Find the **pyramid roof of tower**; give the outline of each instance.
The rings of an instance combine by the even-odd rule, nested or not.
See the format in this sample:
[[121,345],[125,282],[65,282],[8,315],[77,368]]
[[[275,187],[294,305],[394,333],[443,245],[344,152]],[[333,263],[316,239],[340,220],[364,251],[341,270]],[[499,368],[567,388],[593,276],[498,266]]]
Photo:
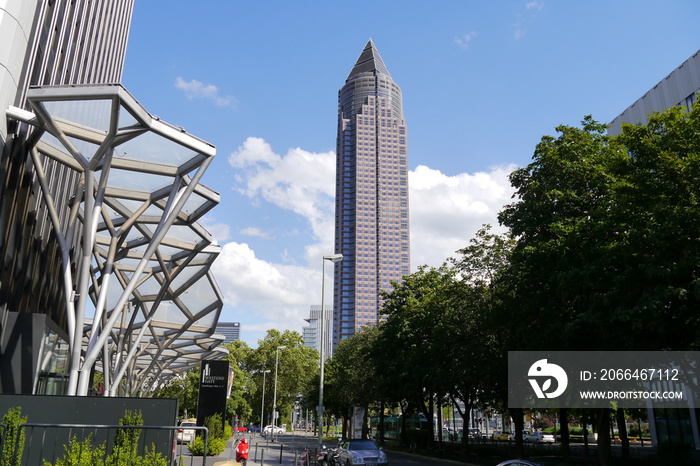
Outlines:
[[376,71],[391,77],[389,72],[371,38],[369,40],[348,76],[348,79],[360,73]]

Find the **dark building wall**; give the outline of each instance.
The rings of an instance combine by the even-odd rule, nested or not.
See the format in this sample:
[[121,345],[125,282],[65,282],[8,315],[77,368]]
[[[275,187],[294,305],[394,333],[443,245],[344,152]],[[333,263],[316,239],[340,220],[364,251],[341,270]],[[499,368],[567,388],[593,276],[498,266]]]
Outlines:
[[[140,412],[143,418],[143,426],[177,426],[177,400],[170,399],[47,396],[31,395],[0,395],[0,418],[11,408],[20,407],[22,415],[27,417],[28,424],[68,424],[117,425],[127,410]],[[42,464],[40,457],[50,458],[56,455],[60,456],[71,435],[86,436],[92,434],[95,444],[107,441],[109,450],[109,442],[114,440],[115,430],[101,429],[55,428],[49,429],[34,427],[26,430],[27,438],[25,442],[24,464]],[[173,443],[173,430],[146,430],[141,437],[142,445],[155,444],[160,453],[169,457]]]

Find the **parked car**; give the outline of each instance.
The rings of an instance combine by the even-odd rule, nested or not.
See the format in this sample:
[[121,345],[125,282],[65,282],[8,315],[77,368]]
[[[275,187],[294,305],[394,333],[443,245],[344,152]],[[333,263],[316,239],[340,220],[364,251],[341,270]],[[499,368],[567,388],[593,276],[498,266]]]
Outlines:
[[510,432],[497,432],[499,431],[492,433],[492,439],[498,441],[506,441],[510,440],[510,436],[511,436]]
[[264,427],[263,432],[265,434],[281,434],[285,432],[283,428],[271,425],[269,425]]
[[524,436],[523,438],[525,442],[537,443],[541,443],[543,440],[544,435],[543,433],[539,431],[534,431],[536,432],[531,432]]
[[496,466],[562,466],[585,465],[595,465],[599,463],[589,458],[575,457],[549,456],[544,456],[542,457],[535,457],[529,458],[508,460],[500,463]]
[[555,435],[551,434],[542,434],[542,437],[541,442],[546,443],[553,443],[557,440],[556,439]]
[[257,432],[257,433],[261,432],[261,430],[260,425],[255,424],[251,424],[247,426],[247,431],[250,432]]
[[[531,435],[531,431],[527,430],[523,430],[523,441],[527,441],[528,440],[524,440],[530,435]],[[510,435],[509,439],[513,441],[515,441],[516,435],[516,433],[514,432]]]
[[176,439],[177,443],[188,443],[193,441],[196,435],[196,431],[193,429],[188,429],[184,427],[196,427],[196,421],[191,419],[189,420],[183,420],[180,424],[176,434]]
[[349,466],[358,465],[364,466],[370,464],[374,466],[388,466],[388,459],[382,448],[379,448],[372,440],[354,439],[344,441],[341,445],[339,450],[340,458],[340,464]]

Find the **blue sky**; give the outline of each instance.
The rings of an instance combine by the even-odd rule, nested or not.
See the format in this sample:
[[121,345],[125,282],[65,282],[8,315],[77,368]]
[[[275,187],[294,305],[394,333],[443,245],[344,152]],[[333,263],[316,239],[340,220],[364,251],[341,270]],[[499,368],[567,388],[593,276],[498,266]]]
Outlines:
[[560,124],[577,125],[586,114],[607,123],[700,48],[696,1],[554,1],[550,0],[492,1],[269,1],[211,0],[207,2],[136,0],[123,78],[124,86],[152,113],[217,146],[217,157],[202,181],[221,194],[221,204],[202,221],[223,248],[213,270],[225,298],[221,321],[241,321],[241,338],[254,347],[270,328],[300,330],[312,304],[320,304],[322,255],[333,253],[333,207],[337,93],[369,38],[373,39],[395,82],[402,88],[408,131],[412,269],[422,264],[439,265],[467,242],[483,223],[496,224],[496,214],[513,193],[506,176],[516,167],[528,164],[537,142]]

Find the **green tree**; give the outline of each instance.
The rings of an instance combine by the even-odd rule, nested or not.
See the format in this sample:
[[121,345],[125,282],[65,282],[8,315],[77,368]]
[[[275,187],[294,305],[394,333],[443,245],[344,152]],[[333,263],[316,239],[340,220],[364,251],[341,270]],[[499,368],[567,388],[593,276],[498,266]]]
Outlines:
[[[698,344],[698,316],[700,247],[697,240],[697,226],[700,221],[700,173],[699,152],[700,105],[690,112],[676,108],[651,116],[646,126],[624,126],[622,136],[608,137],[604,126],[586,116],[581,128],[559,126],[559,137],[545,136],[537,147],[531,164],[510,175],[518,200],[505,208],[498,217],[517,239],[508,273],[510,280],[518,287],[512,303],[501,317],[509,329],[511,349],[682,350],[694,349]],[[599,410],[599,431],[607,431],[610,420],[608,410]],[[599,450],[602,461],[608,461],[607,436],[603,436]]]
[[[278,352],[279,360],[277,367],[277,409],[279,413],[279,424],[288,424],[295,400],[299,395],[313,391],[312,382],[319,372],[319,355],[315,350],[304,345],[303,337],[297,332],[286,330],[282,332],[273,329],[268,331],[266,337],[258,342],[258,347],[251,352],[248,367],[251,373],[256,375],[250,379],[256,383],[262,383],[262,371],[270,370],[265,379],[265,412],[271,415],[273,406],[276,357]],[[255,390],[256,397],[251,406],[261,406],[262,386]],[[285,349],[277,351],[283,345]]]
[[196,367],[182,374],[178,374],[169,380],[163,385],[153,392],[152,396],[156,398],[174,398],[179,400],[178,407],[178,415],[182,418],[186,418],[195,417],[197,410],[200,376],[200,368]]
[[249,370],[249,360],[253,351],[245,342],[237,340],[225,345],[228,352],[227,358],[233,371],[233,380],[231,394],[227,401],[227,413],[229,417],[238,416],[239,424],[246,424],[251,421],[253,410],[250,403],[257,388],[251,379],[252,376]]
[[[348,338],[340,341],[331,358],[326,362],[324,404],[327,414],[333,414],[339,417],[348,418],[352,412],[354,406],[363,406],[366,416],[370,410],[370,406],[380,399],[377,382],[381,377],[376,370],[373,355],[373,351],[380,333],[378,326],[369,326]],[[343,425],[343,435],[346,436],[346,425]],[[365,431],[363,435],[367,435],[365,422]]]
[[[451,292],[454,280],[454,270],[444,265],[438,268],[419,267],[418,271],[405,277],[401,283],[394,283],[392,292],[384,294],[382,333],[375,352],[377,370],[384,375],[382,391],[393,395],[393,401],[400,403],[404,414],[425,413],[430,419],[435,411],[435,403],[439,403],[448,395],[450,387],[448,381],[451,364],[446,353],[445,343],[449,344],[441,333],[442,322],[446,317],[445,308],[451,304]],[[430,435],[421,441],[431,443],[435,435]],[[411,440],[404,438],[405,443]]]
[[[497,309],[501,309],[512,290],[503,276],[510,264],[510,258],[515,242],[509,234],[498,235],[491,233],[490,225],[484,225],[470,241],[468,246],[457,251],[458,255],[452,262],[458,274],[449,291],[449,306],[445,306],[445,318],[439,331],[448,341],[462,343],[447,345],[445,351],[452,368],[447,374],[450,385],[449,392],[463,419],[464,425],[468,425],[469,415],[475,405],[499,406],[502,412],[507,404],[507,341],[501,321],[494,319]],[[462,438],[462,453],[466,454],[468,435]],[[458,401],[464,402],[464,409],[460,408]],[[517,444],[522,449],[522,437]],[[519,416],[514,416],[517,425]],[[515,431],[522,431],[522,426]]]

